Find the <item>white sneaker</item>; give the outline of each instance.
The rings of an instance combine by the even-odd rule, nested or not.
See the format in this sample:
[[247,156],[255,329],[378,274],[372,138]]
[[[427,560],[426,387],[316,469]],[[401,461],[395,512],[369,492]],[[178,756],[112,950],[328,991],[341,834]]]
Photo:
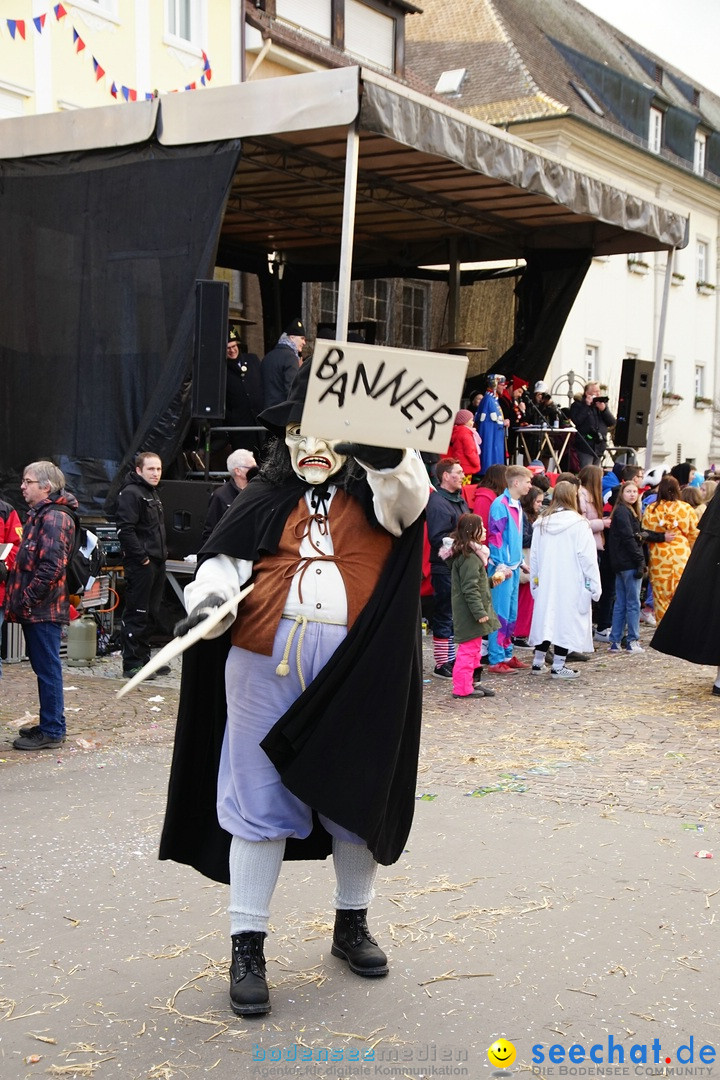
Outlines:
[[596,630],[593,635],[593,640],[598,642],[605,643],[610,643],[611,639],[611,627],[601,631]]
[[640,645],[639,641],[634,641],[626,646],[626,651],[630,653],[642,653],[646,650]]
[[564,665],[560,670],[551,669],[551,677],[560,680],[571,680],[579,677],[579,672]]
[[656,627],[657,625],[656,619],[652,611],[646,611],[644,610],[640,612],[640,621],[646,624],[651,627]]

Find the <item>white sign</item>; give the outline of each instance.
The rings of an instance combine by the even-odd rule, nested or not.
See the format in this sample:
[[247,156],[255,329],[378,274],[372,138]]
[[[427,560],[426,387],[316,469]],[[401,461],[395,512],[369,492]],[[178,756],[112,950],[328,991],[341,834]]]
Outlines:
[[412,448],[443,454],[447,452],[455,416],[459,408],[468,362],[467,357],[369,345],[318,340],[315,346],[301,425],[302,433],[392,448]]

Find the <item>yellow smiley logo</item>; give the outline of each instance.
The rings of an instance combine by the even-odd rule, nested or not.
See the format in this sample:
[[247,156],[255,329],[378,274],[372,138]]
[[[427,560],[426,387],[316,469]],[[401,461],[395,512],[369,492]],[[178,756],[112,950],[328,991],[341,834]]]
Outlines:
[[514,1045],[509,1041],[503,1038],[497,1040],[488,1048],[487,1053],[490,1063],[497,1068],[504,1068],[512,1065],[516,1058],[516,1050]]

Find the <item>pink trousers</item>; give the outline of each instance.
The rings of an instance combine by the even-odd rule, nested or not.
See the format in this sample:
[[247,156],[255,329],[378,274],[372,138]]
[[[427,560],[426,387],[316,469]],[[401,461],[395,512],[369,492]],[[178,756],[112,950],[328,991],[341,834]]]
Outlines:
[[469,695],[473,692],[473,673],[480,663],[482,637],[477,638],[457,645],[456,659],[453,668],[453,693],[464,696]]

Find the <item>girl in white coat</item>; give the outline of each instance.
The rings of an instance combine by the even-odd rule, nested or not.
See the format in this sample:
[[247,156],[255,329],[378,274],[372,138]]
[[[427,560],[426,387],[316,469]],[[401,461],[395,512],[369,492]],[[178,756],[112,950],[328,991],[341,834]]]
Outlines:
[[535,647],[532,674],[541,674],[544,670],[545,655],[552,642],[554,653],[551,677],[558,680],[577,679],[578,671],[566,667],[565,660],[569,651],[586,652],[593,650],[591,602],[600,599],[601,589],[595,542],[589,523],[578,513],[577,488],[569,482],[559,481],[555,486],[550,504],[539,516],[533,527],[530,563],[530,583],[534,606],[530,638]]

